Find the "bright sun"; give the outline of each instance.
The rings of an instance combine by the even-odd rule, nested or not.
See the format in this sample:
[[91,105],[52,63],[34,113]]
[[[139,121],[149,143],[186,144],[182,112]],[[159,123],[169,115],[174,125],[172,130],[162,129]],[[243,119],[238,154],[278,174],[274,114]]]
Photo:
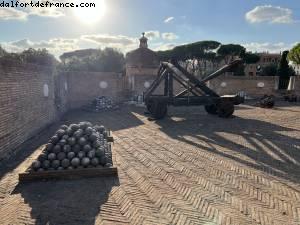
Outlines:
[[75,2],[75,4],[79,4],[83,2],[90,3],[95,3],[96,7],[77,7],[73,8],[73,11],[75,15],[76,16],[83,22],[89,24],[91,24],[97,22],[104,16],[106,9],[105,1],[103,0],[91,0],[87,1],[77,0]]

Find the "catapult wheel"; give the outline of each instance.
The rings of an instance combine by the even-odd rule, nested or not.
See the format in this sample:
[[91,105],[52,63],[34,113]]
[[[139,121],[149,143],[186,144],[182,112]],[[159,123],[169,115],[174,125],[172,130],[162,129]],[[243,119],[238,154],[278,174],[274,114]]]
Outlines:
[[217,113],[218,108],[217,107],[215,104],[210,104],[212,105],[205,105],[205,109],[208,114],[216,115]]
[[228,118],[233,115],[234,111],[234,104],[231,102],[223,101],[225,102],[219,102],[221,103],[217,105],[217,112],[218,116],[224,118]]
[[157,100],[149,100],[146,105],[147,108],[151,115],[157,120],[162,119],[166,116],[167,112],[167,104],[163,102],[161,102]]

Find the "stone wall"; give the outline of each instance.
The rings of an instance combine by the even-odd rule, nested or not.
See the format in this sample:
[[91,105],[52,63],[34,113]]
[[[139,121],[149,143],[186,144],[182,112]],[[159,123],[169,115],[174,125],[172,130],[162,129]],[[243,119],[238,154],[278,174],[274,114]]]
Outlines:
[[[57,117],[57,112],[55,104],[54,85],[54,81],[53,72],[51,68],[37,66],[28,64],[24,65],[21,65],[15,62],[1,60],[0,63],[0,159],[4,158],[22,143],[30,138],[50,123],[54,122]],[[46,93],[48,88],[48,97],[44,97],[44,90]]]
[[276,92],[277,81],[277,77],[258,77],[238,76],[221,76],[217,78],[210,81],[209,82],[209,87],[216,91],[218,94],[223,95],[232,94],[236,94],[240,92],[244,92],[247,96],[254,97],[259,97],[265,94],[275,94]]
[[122,74],[117,73],[99,72],[68,72],[68,73],[61,74],[66,77],[68,89],[67,97],[68,101],[68,107],[71,109],[79,108],[91,102],[95,97],[100,96],[109,96],[113,98],[113,100],[117,102],[122,100],[124,85]]
[[[28,64],[21,64],[10,61],[0,61],[0,160],[8,156],[17,147],[56,120],[68,110],[78,108],[90,102],[97,96],[111,96],[116,102],[124,100],[124,79],[121,74],[113,73],[70,72],[66,73],[58,73],[51,68]],[[44,97],[44,88],[48,89],[48,97]]]
[[[153,75],[139,75],[131,76],[131,79],[130,81],[133,82],[134,86],[134,94],[138,95],[142,95],[148,88],[156,78],[157,76],[157,74]],[[164,82],[160,82],[162,83],[158,86],[153,94],[162,95],[164,92]],[[179,82],[174,81],[174,93],[177,93],[183,90],[185,90],[184,89],[181,84],[177,83]],[[127,79],[130,77],[125,77],[127,78],[126,80],[128,83]],[[134,79],[132,79],[133,76]]]

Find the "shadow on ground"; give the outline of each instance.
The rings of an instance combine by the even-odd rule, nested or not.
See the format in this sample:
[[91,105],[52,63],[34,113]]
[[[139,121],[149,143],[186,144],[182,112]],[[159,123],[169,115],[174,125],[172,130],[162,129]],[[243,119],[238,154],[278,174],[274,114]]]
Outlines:
[[9,156],[10,157],[1,161],[0,162],[0,179],[8,173],[14,170],[15,169],[38,148],[42,145],[46,143],[57,129],[58,129],[60,125],[60,121],[50,125],[43,130],[38,133],[33,137],[22,144],[16,149],[15,149],[13,154]]
[[[225,157],[229,158],[247,166],[254,168],[296,183],[300,183],[300,140],[296,133],[300,133],[300,130],[285,127],[257,119],[244,118],[235,116],[229,119],[224,119],[206,114],[203,109],[195,108],[171,109],[170,116],[155,122],[160,126],[160,130],[172,138],[183,142],[203,150]],[[237,109],[251,109],[251,107],[242,105]],[[291,118],[287,118],[286,121],[291,121],[293,123]],[[227,149],[230,151],[223,151],[220,149]],[[278,108],[278,111],[286,109]],[[285,135],[288,131],[289,135]],[[136,113],[140,113],[138,110]]]
[[12,194],[20,193],[25,203],[31,207],[31,218],[35,220],[35,225],[57,225],[61,224],[66,225],[95,225],[96,216],[100,213],[102,205],[107,201],[110,192],[113,186],[118,186],[119,182],[118,178],[102,178],[85,179],[69,181],[55,181],[27,183],[18,185]]
[[124,106],[118,110],[102,112],[97,113],[93,112],[89,112],[80,110],[76,110],[72,111],[65,116],[62,120],[65,124],[76,123],[83,121],[89,121],[93,123],[94,124],[99,124],[103,125],[109,129],[113,131],[117,131],[119,130],[133,128],[144,124],[141,120],[136,117],[131,111],[131,108],[135,108],[133,107],[128,106]]
[[62,119],[53,124],[49,126],[32,138],[24,143],[19,147],[15,151],[16,153],[12,155],[7,159],[0,162],[0,179],[5,175],[15,169],[40,146],[46,143],[55,132],[62,124],[66,124],[77,123],[84,121],[89,121],[96,125],[103,125],[112,131],[116,131],[131,128],[145,124],[140,120],[130,111],[128,106],[125,106],[120,109],[115,111],[107,112],[93,113],[80,110],[74,110],[64,115]]

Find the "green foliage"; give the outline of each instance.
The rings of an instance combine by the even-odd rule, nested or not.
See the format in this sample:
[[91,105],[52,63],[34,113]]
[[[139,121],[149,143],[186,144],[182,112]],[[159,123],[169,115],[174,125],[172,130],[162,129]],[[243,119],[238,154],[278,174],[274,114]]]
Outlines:
[[239,64],[241,65],[235,66],[237,67],[232,70],[234,71],[232,71],[234,76],[245,76],[245,65],[243,64]]
[[30,48],[20,53],[8,53],[0,47],[0,57],[1,57],[8,60],[19,61],[19,62],[36,64],[46,66],[51,66],[57,64],[58,62],[53,55],[49,54],[47,50],[45,49],[34,49]]
[[2,57],[6,55],[7,53],[2,47],[0,44],[0,57]]
[[262,76],[275,76],[277,73],[277,66],[278,68],[277,64],[271,64],[267,65],[263,67],[262,67],[261,71],[259,75]]
[[246,52],[246,49],[243,49],[240,54],[240,58],[244,60],[244,63],[249,64],[253,64],[257,63],[260,59],[260,56],[251,52]]
[[98,49],[90,49],[80,50],[68,53],[63,54],[60,58],[62,61],[61,69],[68,71],[80,71],[103,72],[121,72],[124,68],[125,58],[124,60],[124,55],[120,52],[112,48],[105,48],[104,50]]
[[183,61],[196,58],[197,59],[202,59],[210,61],[219,61],[223,59],[227,62],[235,56],[241,56],[242,59],[244,59],[245,63],[249,64],[258,62],[261,58],[256,54],[250,52],[246,52],[246,50],[242,45],[233,44],[221,45],[221,43],[214,41],[200,41],[194,43],[178,46],[171,50],[162,51],[158,51],[157,53],[161,61],[166,61],[170,59],[174,59],[179,61]]
[[227,63],[228,63],[233,60],[233,59],[235,56],[239,56],[244,54],[245,55],[246,50],[243,46],[235,44],[227,44],[225,45],[221,45],[217,52],[217,54],[221,56],[225,61]]
[[226,45],[220,45],[222,46],[218,49],[217,53],[220,55],[225,56],[230,55],[237,56],[241,54],[241,52],[245,52],[245,48],[243,46],[235,44],[228,44]]
[[172,58],[172,52],[173,54],[172,50],[166,50],[164,51],[157,51],[157,55],[161,61],[167,61]]
[[57,61],[53,55],[49,54],[49,52],[45,49],[35,49],[31,48],[27,50],[26,50],[21,53],[21,58],[22,58],[24,62],[29,63],[48,66],[54,65]]
[[178,46],[171,50],[163,51],[158,51],[157,53],[161,61],[162,60],[166,60],[173,59],[179,61],[184,61],[186,60],[195,58],[200,59],[211,58],[209,59],[215,58],[216,54],[212,51],[217,49],[221,44],[219,42],[213,41],[200,41],[194,43]]
[[287,57],[289,53],[289,51],[284,51],[282,54],[282,55],[277,71],[277,75],[281,77],[287,77],[294,76],[295,74],[295,72],[292,67],[289,66],[287,59]]
[[297,45],[292,48],[288,55],[288,59],[292,61],[296,64],[300,64],[300,43],[297,44]]

